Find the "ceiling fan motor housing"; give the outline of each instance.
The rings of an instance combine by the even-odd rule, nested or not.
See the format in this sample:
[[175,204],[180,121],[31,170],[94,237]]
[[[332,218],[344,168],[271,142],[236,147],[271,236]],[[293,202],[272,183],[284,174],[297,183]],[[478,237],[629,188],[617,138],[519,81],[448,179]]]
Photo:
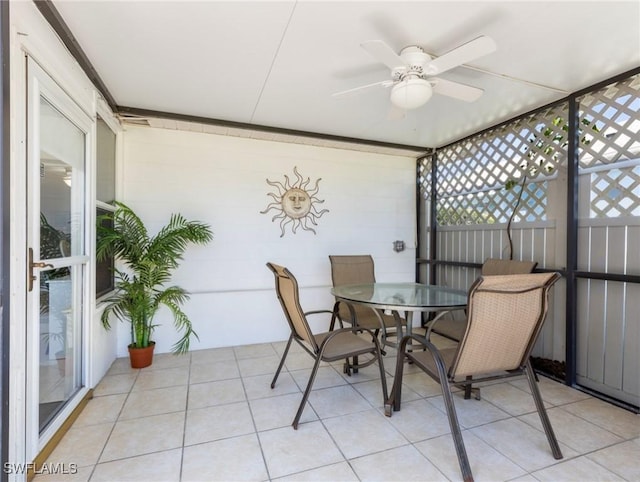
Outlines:
[[406,62],[406,66],[403,67],[403,72],[400,77],[409,74],[417,75],[422,78],[427,73],[427,67],[432,60],[431,56],[424,52],[422,48],[418,46],[407,46],[400,53],[400,57]]
[[407,46],[400,53],[400,57],[406,65],[392,70],[392,75],[395,82],[390,95],[391,102],[399,108],[407,110],[414,109],[422,105],[428,101],[432,94],[432,89],[430,84],[426,79],[427,67],[431,60],[430,56],[424,52],[422,48],[418,46]]

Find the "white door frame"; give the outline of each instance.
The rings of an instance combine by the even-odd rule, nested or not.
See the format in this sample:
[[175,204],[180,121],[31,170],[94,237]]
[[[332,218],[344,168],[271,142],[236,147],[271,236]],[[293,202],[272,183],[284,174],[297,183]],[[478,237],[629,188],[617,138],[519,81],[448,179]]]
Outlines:
[[[55,433],[88,391],[86,380],[88,369],[88,349],[87,328],[89,317],[88,307],[90,299],[86,281],[89,275],[88,241],[90,236],[88,222],[91,203],[87,202],[87,192],[91,189],[85,189],[77,194],[77,198],[72,200],[72,204],[84,206],[80,224],[84,232],[81,235],[83,247],[79,255],[69,258],[85,280],[74,294],[79,306],[78,313],[81,318],[81,389],[75,393],[55,419],[41,434],[39,430],[38,350],[30,349],[39,346],[39,329],[38,296],[34,295],[36,289],[30,293],[26,293],[26,366],[25,413],[26,461],[32,460]],[[83,174],[85,185],[88,178],[89,166],[92,158],[94,131],[92,120],[58,84],[32,59],[27,58],[27,126],[27,162],[30,168],[27,173],[29,189],[26,210],[40,208],[38,183],[38,167],[40,156],[39,109],[41,96],[49,102],[84,133],[84,152],[85,168]],[[26,233],[39,231],[39,216],[33,215],[25,217],[31,221]],[[39,247],[33,245],[34,241],[29,239],[27,234],[27,245],[34,248],[34,254],[37,258]]]

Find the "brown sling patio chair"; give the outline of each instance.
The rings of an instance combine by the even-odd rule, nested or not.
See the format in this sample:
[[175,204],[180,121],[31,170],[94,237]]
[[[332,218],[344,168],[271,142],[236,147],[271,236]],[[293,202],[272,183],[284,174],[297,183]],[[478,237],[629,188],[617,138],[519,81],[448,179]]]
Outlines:
[[[543,404],[530,361],[530,355],[547,313],[550,287],[561,277],[558,273],[544,273],[480,277],[471,287],[468,298],[466,330],[457,348],[439,350],[425,337],[414,335],[403,337],[399,348],[394,384],[390,398],[385,405],[385,414],[390,417],[393,410],[400,410],[403,369],[405,356],[441,385],[447,415],[464,481],[473,480],[455,408],[451,387],[515,376],[525,375],[554,458],[561,459],[562,454]],[[413,351],[407,351],[407,343],[411,338]],[[417,351],[416,346],[424,345],[425,351]]]
[[[524,274],[531,273],[535,268],[538,262],[532,261],[524,261],[493,258],[487,258],[483,264],[481,270],[481,276],[505,275],[516,274]],[[460,341],[465,330],[466,326],[466,319],[448,319],[438,323],[433,323],[429,330],[437,334],[442,335],[455,341]]]
[[[372,330],[377,336],[381,331],[383,345],[395,346],[396,344],[387,341],[387,336],[395,335],[397,327],[394,317],[379,310],[356,304],[349,305],[341,301],[336,308],[339,321],[354,325]],[[356,284],[375,283],[374,261],[371,255],[329,255],[331,267],[332,281],[334,287],[338,286]],[[400,318],[402,324],[406,326],[406,319]]]
[[[494,258],[487,258],[483,264],[481,270],[481,276],[524,274],[531,273],[535,268],[538,262],[532,261],[525,261]],[[436,319],[428,331],[428,336],[431,330],[438,334],[459,342],[465,331],[467,322],[466,318],[458,319],[445,320],[445,321],[436,325]],[[465,399],[469,399],[473,390],[478,401],[481,397],[479,388],[472,388],[470,383],[464,387],[465,391]]]
[[312,311],[304,313],[300,305],[298,284],[294,276],[287,268],[271,263],[266,263],[270,270],[274,273],[276,294],[280,302],[291,331],[287,344],[271,384],[273,389],[283,366],[292,342],[295,340],[315,361],[300,405],[293,421],[292,426],[297,429],[300,418],[311,391],[319,366],[321,362],[332,362],[345,359],[345,372],[350,374],[349,363],[349,358],[356,357],[369,354],[373,356],[372,362],[377,360],[379,367],[384,402],[388,397],[386,379],[380,347],[377,337],[368,329],[359,327],[345,328],[314,334],[311,330],[307,321],[307,315],[325,313],[335,316],[332,311],[326,310]]

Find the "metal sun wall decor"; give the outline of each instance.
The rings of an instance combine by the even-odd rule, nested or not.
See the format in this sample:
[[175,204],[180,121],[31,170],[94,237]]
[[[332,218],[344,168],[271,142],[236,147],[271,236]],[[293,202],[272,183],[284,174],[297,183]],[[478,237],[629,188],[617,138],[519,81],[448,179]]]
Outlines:
[[276,187],[278,191],[266,194],[274,199],[261,214],[265,214],[272,210],[278,211],[271,220],[280,219],[281,237],[285,235],[285,228],[290,224],[293,234],[300,227],[316,234],[315,230],[310,226],[309,222],[317,226],[317,219],[330,210],[326,209],[318,211],[315,206],[325,202],[315,197],[319,190],[318,185],[321,179],[317,179],[313,188],[307,188],[311,182],[310,178],[304,179],[299,173],[296,166],[293,171],[297,179],[293,184],[286,174],[284,182],[265,180],[270,185]]

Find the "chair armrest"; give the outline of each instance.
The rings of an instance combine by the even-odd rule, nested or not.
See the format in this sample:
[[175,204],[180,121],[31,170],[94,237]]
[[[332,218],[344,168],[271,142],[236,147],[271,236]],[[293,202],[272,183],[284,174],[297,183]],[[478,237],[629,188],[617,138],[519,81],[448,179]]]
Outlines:
[[337,313],[337,309],[332,310],[314,310],[302,313],[306,316],[318,314],[327,314],[331,315],[331,320],[330,324],[329,331],[333,331],[335,326],[335,320],[338,319],[340,325],[340,329],[344,328],[343,327],[342,321]]
[[[405,347],[409,340],[414,341],[416,341],[425,347],[431,344],[430,340],[426,336],[422,336],[418,334],[414,333],[410,334],[412,335],[405,335],[401,338],[400,343],[401,345],[404,341]],[[406,339],[407,341],[404,340]]]
[[302,313],[306,316],[309,315],[326,313],[329,314],[333,314],[333,311],[329,310],[311,310],[313,311],[309,311]]

